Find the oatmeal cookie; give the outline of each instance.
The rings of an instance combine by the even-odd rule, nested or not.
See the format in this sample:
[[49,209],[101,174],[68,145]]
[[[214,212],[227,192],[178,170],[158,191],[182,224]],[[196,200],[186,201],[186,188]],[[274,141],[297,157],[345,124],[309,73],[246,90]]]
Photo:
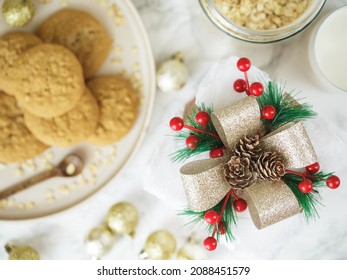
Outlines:
[[11,84],[8,80],[8,72],[16,62],[20,54],[34,46],[41,44],[43,42],[39,38],[34,35],[28,33],[20,32],[12,32],[14,33],[9,33],[5,35],[0,38],[0,89],[7,93],[12,95],[12,89]]
[[139,103],[140,99],[138,94],[134,91],[131,85],[126,79],[119,75],[117,76],[103,76],[97,77],[89,81],[87,85],[95,96],[99,104],[100,110],[100,117],[96,131],[88,140],[88,142],[98,145],[105,145],[110,144],[120,139],[127,134],[135,122],[139,109]]
[[10,163],[21,162],[30,159],[46,150],[48,147],[35,138],[29,130],[25,126],[22,113],[14,97],[5,94],[0,91],[0,162]]
[[65,147],[74,145],[84,140],[94,133],[99,117],[99,110],[97,102],[95,98],[87,88],[75,108],[68,112],[60,116],[50,119],[46,119],[35,116],[28,112],[25,112],[25,123],[29,129],[39,140],[48,145]]
[[112,40],[107,31],[98,20],[88,13],[83,11],[71,9],[64,9],[54,14],[42,23],[37,31],[37,35],[46,43],[55,43],[63,46],[69,49],[74,53],[81,63],[84,71],[84,75],[87,79],[94,75],[101,66],[107,57],[111,48]]
[[73,108],[84,92],[85,88],[82,70],[81,66],[72,52],[61,46],[50,44],[41,44],[26,51],[19,57],[16,65],[12,67],[9,72],[12,85],[14,89],[14,93],[20,104],[29,112],[37,116],[45,118],[52,118],[64,114]]

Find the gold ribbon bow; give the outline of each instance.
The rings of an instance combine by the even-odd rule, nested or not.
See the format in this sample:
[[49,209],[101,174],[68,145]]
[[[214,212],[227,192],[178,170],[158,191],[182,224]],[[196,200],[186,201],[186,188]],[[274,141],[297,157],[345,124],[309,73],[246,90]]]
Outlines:
[[[180,172],[189,207],[192,211],[201,212],[212,208],[222,200],[231,188],[224,175],[224,164],[229,160],[230,156],[219,158],[193,161],[181,167]],[[253,185],[243,190],[240,196],[246,199],[253,222],[259,230],[301,212],[302,210],[295,196],[287,185],[280,180],[271,181],[257,180]],[[214,112],[211,117],[216,130],[227,150],[230,153],[241,138],[247,135],[256,135],[261,127],[261,119],[259,105],[254,97],[248,96],[231,105]],[[286,167],[292,169],[305,167],[316,162],[317,158],[310,140],[304,127],[300,121],[284,125],[260,139],[260,145],[264,151],[273,151],[279,154],[283,160]]]

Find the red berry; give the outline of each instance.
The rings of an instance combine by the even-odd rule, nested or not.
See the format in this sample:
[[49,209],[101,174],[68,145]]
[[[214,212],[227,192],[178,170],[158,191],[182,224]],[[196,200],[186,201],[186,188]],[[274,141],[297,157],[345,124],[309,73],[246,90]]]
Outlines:
[[261,96],[264,91],[264,89],[263,85],[259,82],[255,82],[251,84],[249,88],[249,93],[254,96]]
[[330,176],[326,181],[326,184],[329,188],[334,189],[338,188],[340,185],[340,181],[339,177],[338,177],[334,175]]
[[217,240],[213,237],[208,237],[204,240],[203,244],[206,249],[206,250],[211,251],[215,250],[217,246]]
[[207,125],[210,120],[210,115],[207,113],[209,112],[201,111],[197,113],[195,117],[197,123],[199,123],[201,125]]
[[246,210],[247,208],[247,203],[244,199],[240,198],[236,200],[234,200],[233,205],[234,208],[236,212],[242,212]]
[[219,217],[219,216],[217,212],[213,210],[209,210],[205,212],[204,216],[204,220],[209,224],[214,224],[218,221]]
[[241,79],[239,79],[235,81],[233,85],[234,90],[239,93],[241,93],[245,91],[246,89],[246,84],[245,80]]
[[246,72],[250,69],[251,65],[251,63],[249,59],[245,57],[240,58],[237,62],[237,68],[242,72]]
[[186,145],[189,149],[193,150],[196,149],[200,140],[196,135],[191,135],[186,138]]
[[175,117],[171,119],[169,124],[171,129],[175,131],[181,131],[184,126],[184,122],[182,118],[178,117]]
[[303,193],[307,193],[311,192],[312,188],[313,190],[313,185],[312,181],[308,180],[309,179],[305,179],[301,181],[298,185],[299,190]]
[[224,235],[226,232],[225,226],[223,222],[220,222],[218,225],[218,230],[220,235]]
[[262,118],[265,119],[269,120],[273,119],[276,115],[277,112],[276,111],[275,107],[271,105],[267,105],[263,107],[261,114],[262,114]]
[[314,174],[318,173],[318,172],[320,169],[320,164],[317,162],[314,163],[308,166],[306,166],[306,169],[309,173]]
[[224,152],[222,148],[217,148],[210,150],[209,156],[211,157],[209,158],[218,158],[223,156],[224,154]]

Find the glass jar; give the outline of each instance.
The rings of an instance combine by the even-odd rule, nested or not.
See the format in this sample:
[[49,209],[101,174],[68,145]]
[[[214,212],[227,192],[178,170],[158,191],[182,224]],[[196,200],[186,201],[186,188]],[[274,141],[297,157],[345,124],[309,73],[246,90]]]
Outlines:
[[299,17],[289,24],[274,29],[264,30],[257,30],[244,27],[234,22],[223,13],[217,6],[214,0],[199,0],[201,6],[208,17],[216,26],[226,33],[231,36],[245,41],[259,43],[268,43],[280,41],[288,38],[300,32],[310,25],[318,15],[325,4],[326,0],[313,0],[303,13]]

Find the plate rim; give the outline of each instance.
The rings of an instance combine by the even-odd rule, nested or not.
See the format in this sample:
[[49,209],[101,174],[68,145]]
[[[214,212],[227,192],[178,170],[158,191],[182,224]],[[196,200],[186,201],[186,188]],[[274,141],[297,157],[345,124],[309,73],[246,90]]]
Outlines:
[[139,34],[142,38],[142,42],[149,61],[148,71],[153,78],[149,82],[148,104],[145,109],[144,119],[141,125],[140,132],[135,143],[133,148],[126,158],[122,162],[118,169],[107,178],[103,184],[87,195],[76,201],[73,204],[52,210],[39,214],[37,214],[31,217],[20,216],[13,218],[8,218],[0,216],[0,221],[3,221],[17,223],[15,222],[34,220],[43,219],[49,216],[59,215],[78,206],[92,198],[93,195],[100,191],[113,179],[124,170],[126,166],[130,163],[134,156],[137,152],[145,138],[152,115],[156,93],[156,67],[152,48],[147,31],[141,18],[134,4],[129,0],[121,0],[128,10],[129,10],[139,29]]

